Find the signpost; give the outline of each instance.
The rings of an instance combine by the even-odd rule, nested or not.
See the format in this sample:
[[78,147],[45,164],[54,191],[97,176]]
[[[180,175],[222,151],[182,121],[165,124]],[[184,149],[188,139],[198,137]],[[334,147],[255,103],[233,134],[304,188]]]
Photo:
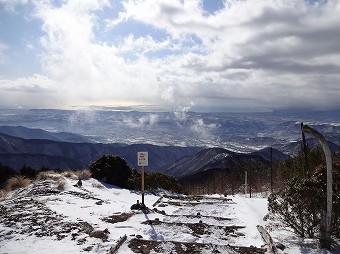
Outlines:
[[245,195],[247,195],[247,182],[248,184],[247,175],[247,170],[245,170]]
[[141,185],[142,199],[142,203],[144,206],[144,167],[147,166],[148,166],[148,152],[138,152],[137,154],[138,162],[138,166],[141,166],[141,173],[142,181]]

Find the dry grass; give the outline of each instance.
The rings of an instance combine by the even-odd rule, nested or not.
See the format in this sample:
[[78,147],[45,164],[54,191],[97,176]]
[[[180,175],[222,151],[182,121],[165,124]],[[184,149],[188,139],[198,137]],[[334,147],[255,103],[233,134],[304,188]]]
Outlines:
[[64,177],[70,178],[74,180],[87,180],[91,178],[91,172],[88,170],[76,170],[78,171],[67,170],[62,173]]
[[7,193],[6,191],[1,189],[0,192],[0,200],[2,200],[6,197]]
[[67,170],[68,171],[63,171],[62,174],[64,177],[74,179],[75,181],[76,177],[73,171]]
[[[52,180],[56,181],[56,188],[61,191],[65,190],[65,184],[66,186],[65,177],[67,177],[76,180],[87,180],[91,178],[91,174],[89,170],[85,170],[73,171],[69,170],[61,172],[58,172],[50,170],[48,171],[43,171],[38,173],[34,180],[31,180],[22,176],[15,176],[7,180],[3,189],[0,190],[0,199],[2,199],[6,196],[8,192],[27,186],[31,183],[35,181],[39,181]],[[104,185],[98,184],[97,188],[104,188]]]
[[91,178],[92,176],[91,177],[91,172],[88,170],[79,170],[81,171],[76,171],[76,175],[78,176],[78,180],[87,180]]
[[104,185],[98,182],[99,183],[92,183],[92,187],[100,189],[104,189],[106,187]]
[[53,171],[42,171],[44,172],[39,172],[37,176],[36,175],[36,180],[41,181],[48,180],[48,179],[57,181],[62,179],[62,175],[61,177],[60,173]]
[[6,184],[5,185],[5,189],[4,187],[5,192],[9,192],[14,190],[28,186],[31,182],[32,181],[22,176],[16,176],[7,180]]
[[64,191],[65,189],[65,181],[63,179],[59,179],[57,182],[57,184],[56,188],[61,191]]

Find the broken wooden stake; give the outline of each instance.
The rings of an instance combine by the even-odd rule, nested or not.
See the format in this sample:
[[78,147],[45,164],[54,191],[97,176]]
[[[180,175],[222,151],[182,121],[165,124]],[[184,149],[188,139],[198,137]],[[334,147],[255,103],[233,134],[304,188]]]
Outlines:
[[270,235],[262,226],[258,225],[257,224],[257,228],[262,237],[265,242],[269,247],[272,252],[272,253],[277,254],[278,252],[277,248],[274,243],[272,237]]
[[115,254],[121,246],[126,240],[127,238],[126,233],[124,236],[120,237],[117,241],[115,245],[110,248],[109,254]]

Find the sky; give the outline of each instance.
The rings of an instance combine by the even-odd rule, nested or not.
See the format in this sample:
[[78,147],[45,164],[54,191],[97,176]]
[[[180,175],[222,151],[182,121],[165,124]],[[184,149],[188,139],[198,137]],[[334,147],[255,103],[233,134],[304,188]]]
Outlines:
[[340,1],[334,0],[173,0],[124,0],[120,1],[100,0],[0,0],[0,108],[65,108],[101,106],[156,110],[231,111],[266,111],[282,109],[308,109],[319,110],[340,109]]

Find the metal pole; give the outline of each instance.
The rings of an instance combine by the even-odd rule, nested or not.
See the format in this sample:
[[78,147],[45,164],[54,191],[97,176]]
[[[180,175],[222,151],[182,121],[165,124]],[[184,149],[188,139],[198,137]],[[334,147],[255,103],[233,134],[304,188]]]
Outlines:
[[271,163],[270,174],[270,182],[271,194],[273,191],[273,149],[271,145],[270,150],[270,159]]
[[[303,172],[303,177],[306,178],[306,174],[308,179],[309,175],[309,164],[307,151],[307,147],[305,135],[303,131],[302,132],[302,152],[301,157],[302,155],[302,160],[303,166],[302,164]],[[301,123],[301,128],[303,125],[303,123]]]
[[245,196],[247,193],[247,169],[245,172]]
[[325,231],[324,235],[325,236],[321,235],[321,246],[330,249],[331,245],[331,227],[332,205],[332,170],[332,158],[330,149],[328,144],[324,136],[314,129],[308,126],[301,123],[301,126],[302,132],[313,135],[321,144],[326,157],[327,177],[327,203],[325,221]]
[[252,198],[252,194],[251,181],[252,180],[251,177],[251,159],[250,157],[250,161],[249,176],[249,188],[250,198]]
[[142,192],[142,203],[144,206],[144,166],[142,166],[142,171],[141,169],[142,177],[142,184],[141,182],[142,186],[141,185]]

